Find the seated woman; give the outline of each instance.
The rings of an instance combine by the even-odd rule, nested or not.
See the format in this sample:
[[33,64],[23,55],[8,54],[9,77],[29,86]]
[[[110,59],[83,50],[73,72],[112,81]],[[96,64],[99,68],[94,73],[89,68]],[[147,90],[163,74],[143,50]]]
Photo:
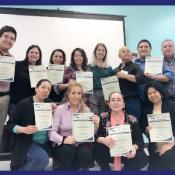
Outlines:
[[34,102],[41,103],[49,102],[49,101],[48,97],[52,86],[49,80],[45,79],[41,79],[38,83],[35,89],[36,94],[33,96],[24,99],[19,102],[16,107],[14,112],[14,116],[10,118],[8,122],[7,123],[7,127],[12,133],[13,131],[13,141],[11,155],[11,170],[44,170],[47,165],[49,162],[49,157],[47,151],[45,151],[49,149],[48,135],[47,131],[38,131],[37,127],[35,125],[35,121],[34,108],[33,104]]
[[143,143],[142,133],[141,133],[137,119],[134,116],[126,114],[124,108],[125,110],[125,105],[123,97],[121,93],[117,92],[114,92],[110,94],[109,99],[109,103],[108,103],[110,111],[109,113],[104,112],[101,114],[99,128],[97,132],[97,135],[95,147],[95,158],[97,162],[100,166],[101,170],[110,170],[110,168],[109,163],[111,159],[110,152],[110,148],[117,144],[117,140],[115,141],[110,135],[109,137],[107,133],[108,131],[108,127],[119,125],[128,124],[130,124],[131,129],[132,143],[132,150],[126,154],[126,157],[121,156],[123,157],[118,156],[114,157],[114,168],[119,171],[123,168],[121,168],[121,163],[125,164],[124,165],[124,170],[139,170],[148,164],[148,159],[143,149],[144,144]]
[[[166,95],[162,86],[160,82],[154,81],[149,83],[146,89],[146,93],[149,103],[145,106],[143,114],[143,119],[141,123],[143,128],[143,130],[148,138],[149,138],[149,132],[151,128],[149,127],[147,117],[148,114],[170,113],[171,122],[172,126],[173,136],[175,136],[175,103],[171,101],[167,100],[165,100],[165,95]],[[175,163],[174,165],[175,159],[175,142],[160,142],[158,143],[149,143],[148,149],[150,154],[149,159],[149,170],[175,170]]]
[[[54,114],[54,121],[53,128],[55,129],[49,132],[49,137],[52,142],[54,142],[53,153],[53,158],[60,163],[60,165],[59,169],[62,170],[77,170],[82,169],[87,170],[91,164],[93,160],[93,153],[92,144],[90,143],[77,143],[75,140],[74,136],[72,134],[72,125],[73,113],[84,112],[90,112],[83,100],[83,90],[82,86],[78,83],[74,82],[69,84],[67,90],[64,103],[58,107]],[[92,121],[93,121],[96,129],[98,128],[99,122],[99,117],[95,115],[92,116]]]

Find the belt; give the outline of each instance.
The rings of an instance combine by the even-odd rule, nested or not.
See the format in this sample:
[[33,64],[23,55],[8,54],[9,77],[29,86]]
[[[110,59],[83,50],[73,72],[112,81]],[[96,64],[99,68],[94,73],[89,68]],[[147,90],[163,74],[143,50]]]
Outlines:
[[9,95],[9,92],[0,92],[0,97],[7,95]]

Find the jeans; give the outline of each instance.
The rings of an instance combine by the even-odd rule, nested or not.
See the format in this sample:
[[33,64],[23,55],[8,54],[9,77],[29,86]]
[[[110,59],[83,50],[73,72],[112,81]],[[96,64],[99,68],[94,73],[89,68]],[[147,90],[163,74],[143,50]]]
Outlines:
[[8,95],[3,95],[5,96],[1,96],[0,99],[0,145],[1,145],[3,133],[4,125],[7,115],[8,111],[9,105],[10,96]]
[[23,166],[19,168],[21,169],[18,170],[24,170],[26,171],[31,170],[29,171],[34,170],[44,170],[47,165],[48,165],[49,161],[49,157],[47,153],[39,144],[35,143],[33,143],[30,148],[27,154],[27,157],[25,161]]

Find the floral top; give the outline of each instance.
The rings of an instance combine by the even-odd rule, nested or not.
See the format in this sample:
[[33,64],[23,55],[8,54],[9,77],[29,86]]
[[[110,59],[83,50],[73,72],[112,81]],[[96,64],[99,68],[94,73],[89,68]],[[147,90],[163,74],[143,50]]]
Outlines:
[[[131,128],[131,131],[132,143],[137,145],[139,150],[142,150],[144,146],[144,144],[141,130],[138,122],[135,116],[129,115],[125,113],[125,124],[130,124]],[[106,112],[102,112],[104,113],[101,113],[100,118],[99,128],[97,132],[96,139],[96,140],[100,137],[106,137],[108,134],[108,127],[111,127],[110,113]]]

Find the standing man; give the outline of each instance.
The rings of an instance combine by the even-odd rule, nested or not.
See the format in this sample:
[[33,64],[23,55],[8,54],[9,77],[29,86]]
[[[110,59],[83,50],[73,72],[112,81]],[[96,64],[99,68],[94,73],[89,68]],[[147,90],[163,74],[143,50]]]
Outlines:
[[[3,131],[4,125],[8,111],[10,97],[9,95],[10,87],[10,83],[8,82],[0,81],[0,144],[1,146]],[[12,56],[9,52],[9,51],[12,47],[16,40],[17,34],[16,30],[13,27],[9,26],[3,26],[0,30],[0,56]]]
[[171,82],[170,80],[170,84],[169,82],[166,87],[168,95],[169,100],[171,100],[175,102],[175,51],[174,53],[175,48],[175,44],[173,40],[169,39],[165,39],[162,43],[161,46],[161,50],[164,57],[164,61],[170,69],[174,74],[174,76],[172,80]]

